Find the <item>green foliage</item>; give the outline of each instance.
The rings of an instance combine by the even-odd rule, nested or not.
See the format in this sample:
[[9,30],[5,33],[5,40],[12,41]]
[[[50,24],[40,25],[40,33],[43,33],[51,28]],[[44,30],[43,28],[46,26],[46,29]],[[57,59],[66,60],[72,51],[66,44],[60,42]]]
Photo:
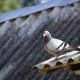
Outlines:
[[20,8],[20,4],[19,4],[18,0],[0,0],[0,12],[3,12],[13,10],[19,8]]
[[24,7],[28,6],[29,2],[29,0],[24,0],[24,3],[21,5]]
[[22,6],[23,7],[35,5],[40,3],[39,2],[42,0],[18,0],[22,2],[21,4]]

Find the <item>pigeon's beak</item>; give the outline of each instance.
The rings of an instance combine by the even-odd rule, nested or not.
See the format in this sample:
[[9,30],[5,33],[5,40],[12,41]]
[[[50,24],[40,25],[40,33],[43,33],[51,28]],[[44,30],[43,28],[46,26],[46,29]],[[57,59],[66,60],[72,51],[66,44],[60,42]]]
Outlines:
[[47,34],[43,34],[43,37],[47,36],[45,35]]

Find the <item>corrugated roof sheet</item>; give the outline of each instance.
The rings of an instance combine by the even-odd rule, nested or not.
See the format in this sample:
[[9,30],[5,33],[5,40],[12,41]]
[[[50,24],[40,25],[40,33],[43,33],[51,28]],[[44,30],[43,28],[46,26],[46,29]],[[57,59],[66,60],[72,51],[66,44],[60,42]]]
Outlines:
[[47,72],[52,69],[55,70],[61,68],[61,67],[66,68],[68,66],[75,64],[80,63],[80,52],[78,51],[74,51],[67,53],[63,55],[60,55],[58,58],[60,59],[57,61],[56,62],[55,57],[52,58],[38,64],[33,66],[32,69],[36,69],[41,72],[42,71],[43,72]]
[[0,14],[0,22],[2,22],[12,19],[20,17],[27,16],[34,13],[47,9],[54,7],[61,6],[69,5],[70,4],[80,1],[80,0],[53,0],[49,1],[49,2],[38,5],[24,8],[12,11]]
[[80,6],[76,6],[76,4],[78,5],[79,3],[74,3],[73,5],[69,5],[61,7],[56,7],[51,9],[45,10],[43,10],[39,13],[32,14],[27,17],[26,16],[24,17],[17,18],[14,20],[12,20],[4,21],[4,23],[0,23],[0,80],[64,80],[65,77],[65,80],[69,79],[72,80],[79,80],[77,74],[76,76],[73,72],[69,72],[62,69],[60,69],[52,73],[47,74],[43,75],[38,74],[36,71],[32,71],[31,69],[33,65],[46,60],[52,57],[51,56],[51,55],[47,53],[43,50],[43,45],[42,32],[45,30],[49,30],[51,33],[53,37],[58,38],[65,41],[70,43],[70,44],[75,46],[79,45],[80,39]]

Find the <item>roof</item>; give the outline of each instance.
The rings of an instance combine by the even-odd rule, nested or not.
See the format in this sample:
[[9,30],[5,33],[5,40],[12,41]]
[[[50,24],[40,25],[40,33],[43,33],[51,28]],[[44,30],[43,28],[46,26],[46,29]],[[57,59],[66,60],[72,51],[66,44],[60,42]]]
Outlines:
[[53,0],[49,1],[49,2],[38,5],[29,7],[16,10],[4,13],[0,14],[0,22],[3,22],[8,20],[13,19],[20,17],[27,16],[34,13],[47,9],[54,7],[61,6],[63,6],[71,4],[75,2],[76,2],[80,1],[80,0]]
[[[73,72],[69,72],[63,69],[62,68],[52,73],[47,74],[43,75],[39,74],[35,71],[33,71],[31,70],[32,66],[36,64],[51,58],[53,56],[44,51],[43,46],[42,32],[45,30],[49,30],[51,33],[53,37],[63,40],[70,43],[70,44],[75,46],[79,45],[80,29],[80,9],[79,2],[76,3],[71,4],[73,5],[67,5],[60,7],[54,7],[50,9],[46,9],[41,11],[41,12],[28,15],[30,16],[18,17],[20,18],[15,17],[15,20],[13,17],[13,20],[9,19],[8,21],[5,20],[0,23],[0,80],[54,80],[61,80],[65,78],[65,80],[69,79],[72,80],[79,80],[77,74],[76,76]],[[5,15],[7,15],[6,13]],[[14,15],[16,15],[15,13]]]
[[[53,58],[52,58],[38,64],[33,66],[32,69],[37,69],[40,73],[43,72],[41,73],[46,73],[52,70],[54,71],[62,67],[62,68],[66,69],[65,68],[68,70],[69,70],[70,67],[70,71],[72,69],[74,71],[80,70],[79,66],[80,68],[80,52],[78,51],[72,51],[63,55],[61,55],[57,58],[60,60],[56,61],[54,56]],[[78,66],[74,67],[74,66],[78,64]],[[67,69],[67,68],[68,68],[68,69]]]

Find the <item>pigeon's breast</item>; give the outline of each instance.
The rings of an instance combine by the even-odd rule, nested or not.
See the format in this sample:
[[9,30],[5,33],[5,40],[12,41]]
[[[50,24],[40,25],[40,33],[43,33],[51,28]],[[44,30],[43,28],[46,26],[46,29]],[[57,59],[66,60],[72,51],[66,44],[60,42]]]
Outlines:
[[57,49],[62,43],[63,41],[55,39],[52,39],[48,42],[47,47],[48,49],[53,51]]

